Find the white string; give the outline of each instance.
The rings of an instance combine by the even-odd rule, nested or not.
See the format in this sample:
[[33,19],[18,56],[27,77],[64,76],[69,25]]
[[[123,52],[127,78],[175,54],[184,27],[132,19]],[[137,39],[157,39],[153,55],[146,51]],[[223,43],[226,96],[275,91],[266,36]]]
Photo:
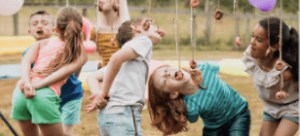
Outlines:
[[[282,60],[282,20],[283,22],[282,17],[282,0],[280,0],[280,38],[279,43],[280,49],[279,54],[280,52],[279,56],[280,54],[279,58],[281,62]],[[281,79],[281,91],[283,88],[284,83],[283,78],[283,73],[282,71],[280,75]]]
[[191,5],[191,19],[190,17],[191,23],[191,43],[193,50],[193,55],[192,53],[193,57],[192,57],[194,61],[194,56],[195,46],[194,37],[195,39],[194,35],[194,31],[193,28],[194,28],[193,24],[194,26],[193,21],[194,12],[193,14],[193,8]]
[[175,37],[176,49],[178,57],[178,67],[180,70],[180,56],[178,44],[177,31],[177,26],[178,12],[178,4],[177,0],[175,0],[176,10],[176,16],[174,21],[175,31]]

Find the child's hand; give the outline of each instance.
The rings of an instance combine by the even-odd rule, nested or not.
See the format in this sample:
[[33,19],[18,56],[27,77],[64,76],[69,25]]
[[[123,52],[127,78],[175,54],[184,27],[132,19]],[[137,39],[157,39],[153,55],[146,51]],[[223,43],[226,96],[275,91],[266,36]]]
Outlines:
[[89,113],[97,109],[97,104],[95,103],[93,103],[86,106],[86,112]]
[[24,84],[23,80],[20,80],[17,84],[17,85],[20,89],[23,94],[24,92]]
[[31,99],[36,95],[35,88],[34,90],[30,82],[25,82],[23,86],[23,91],[24,89],[23,93],[25,94],[25,98],[27,99]]
[[38,83],[39,82],[31,82],[31,83],[33,90],[40,89],[41,88]]
[[191,0],[190,3],[191,7],[195,8],[196,7],[200,4],[200,1],[198,0]]
[[93,111],[98,108],[99,109],[100,109],[104,108],[107,104],[109,97],[109,95],[108,95],[104,98],[100,95],[102,94],[94,94],[90,96],[89,99],[89,100],[93,100],[93,103],[88,105],[87,106],[86,110],[88,113]]

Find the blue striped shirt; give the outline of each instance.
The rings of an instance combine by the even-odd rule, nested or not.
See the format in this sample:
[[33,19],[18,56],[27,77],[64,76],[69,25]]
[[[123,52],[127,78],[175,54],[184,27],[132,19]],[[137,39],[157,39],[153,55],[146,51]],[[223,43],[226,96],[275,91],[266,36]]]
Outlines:
[[232,119],[238,114],[242,112],[247,106],[247,101],[231,87],[226,83],[220,79],[218,74],[219,66],[207,63],[202,63],[197,66],[197,69],[201,69],[203,77],[203,82],[201,85],[204,87],[208,87],[206,90],[200,89],[196,94],[184,96],[184,100],[187,106],[188,110],[187,116],[188,120],[192,123],[197,121],[200,115],[202,119],[205,127],[214,129],[220,127]]

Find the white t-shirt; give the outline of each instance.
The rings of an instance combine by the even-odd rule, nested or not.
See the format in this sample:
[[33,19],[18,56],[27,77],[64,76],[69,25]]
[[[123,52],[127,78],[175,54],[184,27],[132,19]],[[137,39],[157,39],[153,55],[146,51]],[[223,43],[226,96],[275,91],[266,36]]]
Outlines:
[[[141,111],[145,103],[145,96],[144,98],[145,90],[145,86],[148,79],[148,75],[150,60],[151,60],[152,50],[153,45],[151,40],[145,36],[141,36],[125,43],[121,49],[127,46],[133,49],[140,56],[132,60],[127,61],[122,64],[119,72],[115,78],[113,82],[109,92],[110,98],[107,105],[102,109],[98,111],[101,113],[107,114],[114,113],[120,113],[124,112],[125,106],[137,106]],[[100,69],[105,73],[107,67]]]

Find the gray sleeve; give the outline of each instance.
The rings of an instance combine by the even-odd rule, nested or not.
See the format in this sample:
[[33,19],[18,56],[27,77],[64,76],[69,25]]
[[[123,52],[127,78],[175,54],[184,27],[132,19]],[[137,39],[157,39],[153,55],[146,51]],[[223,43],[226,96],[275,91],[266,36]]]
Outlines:
[[139,37],[135,39],[134,39],[126,44],[126,46],[128,46],[132,48],[137,54],[144,58],[146,58],[149,54],[151,52],[152,48],[153,45],[151,40],[147,37],[145,36],[141,36]]

